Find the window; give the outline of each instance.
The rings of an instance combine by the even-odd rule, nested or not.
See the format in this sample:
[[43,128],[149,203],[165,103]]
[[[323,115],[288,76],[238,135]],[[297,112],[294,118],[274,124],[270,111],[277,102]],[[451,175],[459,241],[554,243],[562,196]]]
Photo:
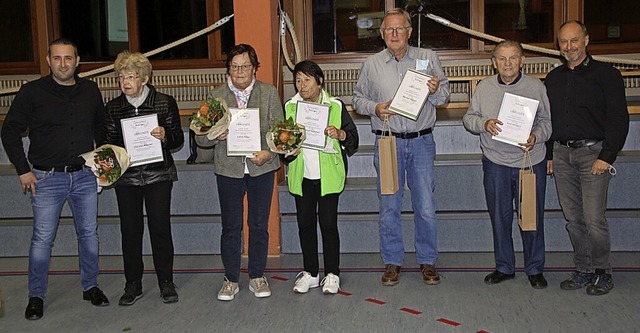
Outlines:
[[[21,63],[21,67],[29,67],[36,68],[34,53],[34,38],[33,34],[34,28],[31,21],[32,7],[31,1],[0,1],[0,40],[5,41],[5,45],[0,53],[0,64]],[[10,67],[16,67],[15,65]]]
[[607,1],[595,0],[584,0],[584,22],[588,29],[590,42],[590,46],[601,44],[634,43],[640,42],[640,3],[636,0],[623,0],[615,1],[615,5]]
[[[23,0],[17,1],[1,0],[0,5],[0,39],[11,45],[0,52],[0,74],[38,74],[46,65],[44,58],[47,44],[51,38],[66,37],[77,43],[82,66],[81,72],[111,64],[119,52],[126,50],[145,52],[166,45],[200,30],[233,13],[233,0],[45,0]],[[219,67],[224,67],[225,52],[235,44],[233,19],[211,33],[197,37],[191,41],[151,57],[155,69]]]
[[549,47],[554,40],[554,22],[560,17],[554,14],[562,7],[560,0],[432,0],[428,1],[408,0],[307,0],[307,8],[313,8],[309,18],[312,22],[313,32],[306,42],[311,44],[312,58],[319,59],[330,59],[322,55],[346,53],[372,53],[383,49],[384,45],[379,33],[379,29],[385,10],[395,7],[403,8],[411,14],[413,30],[409,42],[413,46],[430,48],[452,54],[469,56],[470,52],[479,55],[486,54],[483,40],[438,23],[426,15],[434,14],[460,26],[506,39],[513,39],[526,43],[544,44]]
[[553,0],[484,0],[484,6],[485,32],[491,35],[506,39],[516,40],[525,43],[553,43],[554,39],[553,13],[554,5]]
[[409,43],[414,46],[441,50],[445,49],[452,50],[465,50],[470,48],[469,37],[463,33],[442,25],[427,17],[427,13],[431,13],[457,24],[466,27],[470,27],[470,0],[464,0],[453,1],[441,0],[429,1],[395,0],[395,7],[403,8],[411,14],[413,30]]
[[[64,36],[76,42],[82,62],[112,62],[117,54],[124,50],[138,51],[145,53],[159,48],[205,28],[219,19],[233,12],[233,0],[180,0],[176,1],[154,0],[56,0],[58,16],[54,21],[54,30],[60,36]],[[234,45],[232,20],[211,34],[201,36],[150,57],[155,62],[154,67],[175,67],[175,61],[187,59],[194,60],[186,64],[182,61],[180,66],[184,67],[193,64],[197,66],[209,65],[216,62],[220,64],[223,59],[223,51]],[[211,42],[217,47],[208,47]]]

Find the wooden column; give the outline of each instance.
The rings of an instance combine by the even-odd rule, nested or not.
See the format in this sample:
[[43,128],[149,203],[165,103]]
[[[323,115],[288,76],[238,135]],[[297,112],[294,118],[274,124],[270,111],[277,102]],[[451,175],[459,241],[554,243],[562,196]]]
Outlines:
[[[279,30],[279,18],[277,14],[278,0],[234,0],[234,14],[235,44],[242,43],[252,45],[255,49],[260,63],[260,67],[257,72],[257,79],[270,84],[276,85],[282,97],[282,91],[281,84],[277,85],[277,82],[281,82],[281,73],[279,61]],[[280,214],[278,192],[278,185],[284,177],[283,168],[276,172],[272,196],[271,211],[269,219],[269,255],[280,255],[281,249]],[[246,224],[247,218],[247,200],[245,195],[244,204],[245,208],[244,215],[245,224],[243,229],[244,247],[244,253],[248,255],[248,228]]]

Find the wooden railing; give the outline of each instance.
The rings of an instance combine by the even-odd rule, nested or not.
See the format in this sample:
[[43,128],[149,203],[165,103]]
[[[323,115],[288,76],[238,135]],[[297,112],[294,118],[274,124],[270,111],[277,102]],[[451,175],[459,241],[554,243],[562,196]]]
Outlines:
[[[206,99],[210,89],[226,82],[226,75],[224,69],[210,69],[199,71],[167,71],[155,73],[152,82],[158,90],[173,96],[179,104],[181,116],[188,117],[195,111],[199,104]],[[469,101],[475,90],[479,81],[487,76],[495,74],[491,64],[474,64],[472,65],[445,65],[443,68],[449,80],[452,96],[452,101],[439,109],[447,110],[452,109],[458,110],[468,108]],[[329,68],[323,69],[325,76],[325,86],[329,92],[335,96],[344,98],[348,104],[351,99],[352,93],[359,74],[359,68]],[[621,71],[628,94],[633,98],[628,107],[630,114],[640,114],[640,102],[634,102],[640,98],[640,68],[633,68],[618,66]],[[116,77],[112,75],[91,78],[99,85],[105,103],[119,95],[120,91]],[[556,64],[551,62],[526,63],[522,70],[528,74],[543,79],[546,75]],[[0,96],[0,121],[4,120],[5,115],[15,95],[9,94]],[[0,80],[0,88],[20,87],[25,81],[17,79]],[[288,77],[284,81],[286,99],[293,94],[293,79],[289,73]]]

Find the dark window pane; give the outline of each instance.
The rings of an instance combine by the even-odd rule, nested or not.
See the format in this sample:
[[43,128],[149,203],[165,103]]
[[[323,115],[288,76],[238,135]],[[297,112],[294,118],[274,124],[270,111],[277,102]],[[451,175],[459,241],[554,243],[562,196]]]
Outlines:
[[384,0],[313,0],[313,36],[314,54],[332,54],[346,52],[375,52],[381,50],[384,45],[379,30],[381,19],[384,14]]
[[128,49],[128,34],[126,8],[125,0],[59,0],[60,14],[60,36],[70,39],[76,43],[82,62],[105,61],[112,61],[120,51]]
[[[222,53],[224,54],[235,45],[234,25],[234,21],[232,17],[232,19],[219,28],[219,30],[221,33],[221,45]],[[220,0],[220,18],[233,14],[233,0]]]
[[485,0],[485,33],[501,38],[515,40],[524,43],[549,43],[553,42],[553,0]]
[[599,0],[584,0],[584,22],[588,29],[590,44],[628,43],[629,42],[640,42],[640,2],[637,0],[620,0],[612,2]]
[[452,28],[444,26],[426,17],[426,13],[431,13],[441,17],[461,26],[469,28],[470,22],[470,5],[469,0],[459,0],[455,1],[447,0],[418,1],[414,0],[395,0],[396,7],[405,9],[411,14],[413,31],[410,40],[410,44],[414,46],[443,50],[457,50],[470,48],[470,40],[469,36]]
[[0,1],[0,40],[6,41],[0,53],[0,62],[25,62],[34,60],[34,53],[32,39],[32,30],[31,21],[30,2],[25,0],[19,1]]
[[[141,52],[148,52],[175,41],[207,27],[207,19],[206,0],[187,0],[177,1],[155,0],[138,0],[138,17],[140,36]],[[201,36],[151,57],[151,59],[187,59],[208,58],[208,44],[205,36]]]

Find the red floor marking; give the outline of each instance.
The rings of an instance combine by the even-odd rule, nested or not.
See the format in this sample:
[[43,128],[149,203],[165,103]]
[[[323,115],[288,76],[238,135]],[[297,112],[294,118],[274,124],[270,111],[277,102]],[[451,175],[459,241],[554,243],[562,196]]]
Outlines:
[[367,298],[366,300],[365,298],[365,301],[380,305],[386,304],[386,302],[379,300],[371,298]]
[[288,281],[289,279],[284,277],[278,276],[277,276],[274,275],[270,277],[273,279],[283,281]]
[[350,296],[353,294],[348,292],[347,292],[340,290],[339,289],[338,294],[345,296]]
[[444,318],[440,318],[436,320],[438,321],[455,327],[462,325],[460,323]]
[[489,331],[481,330],[479,331],[475,332],[477,333],[491,333]]
[[417,315],[422,314],[422,312],[412,309],[404,307],[402,308],[400,308],[400,310],[411,314]]

